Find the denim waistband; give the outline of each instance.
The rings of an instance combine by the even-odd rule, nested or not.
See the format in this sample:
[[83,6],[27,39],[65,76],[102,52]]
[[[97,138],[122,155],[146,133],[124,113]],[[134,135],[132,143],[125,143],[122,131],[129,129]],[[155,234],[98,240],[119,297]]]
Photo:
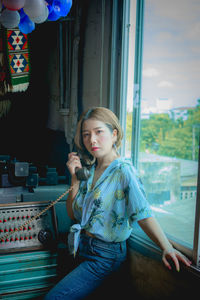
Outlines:
[[81,237],[81,239],[86,241],[89,245],[94,246],[100,246],[113,249],[113,248],[117,249],[121,249],[123,251],[127,250],[126,249],[126,239],[125,241],[117,242],[112,242],[104,241],[96,237],[91,237],[84,233],[81,233],[80,239]]

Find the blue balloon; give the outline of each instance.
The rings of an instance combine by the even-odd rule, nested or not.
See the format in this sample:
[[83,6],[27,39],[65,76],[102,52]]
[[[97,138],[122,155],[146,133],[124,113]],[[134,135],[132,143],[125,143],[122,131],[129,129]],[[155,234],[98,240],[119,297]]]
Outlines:
[[46,0],[46,1],[49,5],[53,5],[52,4],[54,0]]
[[47,1],[49,5],[47,6],[49,10],[49,13],[48,20],[52,21],[56,21],[57,20],[61,17],[66,17],[69,12],[71,8],[72,4],[72,0],[47,0]]
[[49,15],[53,10],[53,9],[52,5],[47,5],[48,11],[49,9]]
[[22,7],[19,11],[20,17],[21,19],[25,17],[26,15]]
[[18,26],[21,32],[25,34],[31,33],[35,28],[35,23],[31,20],[30,19],[26,14],[24,17],[20,19],[20,22]]
[[52,8],[52,9],[48,16],[48,20],[53,21],[55,21],[59,19],[60,17],[61,16],[57,14],[54,10],[54,8]]
[[69,12],[71,8],[72,4],[72,0],[54,0],[53,3],[54,9],[56,13],[57,14],[61,16],[62,17],[66,17]]

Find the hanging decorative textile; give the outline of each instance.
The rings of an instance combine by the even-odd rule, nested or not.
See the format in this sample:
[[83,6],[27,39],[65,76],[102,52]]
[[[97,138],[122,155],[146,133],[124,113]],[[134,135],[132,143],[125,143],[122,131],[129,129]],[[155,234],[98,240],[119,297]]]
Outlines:
[[1,28],[0,31],[0,118],[5,115],[6,115],[10,108],[11,104],[11,93],[20,92],[25,92],[28,87],[30,78],[30,54],[29,49],[28,38],[27,34],[22,33],[18,28],[12,29],[7,29]]
[[5,30],[5,41],[6,51],[8,66],[8,73],[9,77],[8,92],[19,92],[24,91],[28,88],[30,76],[30,59],[28,43],[28,39],[27,35],[23,33],[18,29],[14,28],[16,29],[11,29]]

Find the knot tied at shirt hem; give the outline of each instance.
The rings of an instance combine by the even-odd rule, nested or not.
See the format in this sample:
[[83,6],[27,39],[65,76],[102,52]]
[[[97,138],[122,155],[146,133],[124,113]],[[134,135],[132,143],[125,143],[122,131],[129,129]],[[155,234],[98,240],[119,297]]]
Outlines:
[[70,227],[70,231],[68,237],[68,246],[70,254],[73,254],[75,256],[78,249],[80,238],[80,234],[82,229],[83,229],[81,225],[79,224],[75,224]]

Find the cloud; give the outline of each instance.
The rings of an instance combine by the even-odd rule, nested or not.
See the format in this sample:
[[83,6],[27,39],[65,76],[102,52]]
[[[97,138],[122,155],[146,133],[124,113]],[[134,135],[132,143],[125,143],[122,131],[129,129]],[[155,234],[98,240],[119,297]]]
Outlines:
[[158,70],[152,67],[148,67],[144,69],[143,72],[143,76],[146,77],[155,77],[159,75],[159,74]]
[[190,21],[194,20],[194,18],[199,19],[200,10],[199,1],[200,0],[187,1],[189,0],[176,0],[170,1],[162,0],[156,1],[158,0],[152,0],[151,3],[154,3],[155,7],[155,11],[157,15],[158,16],[162,19],[163,17],[167,17],[170,20],[174,20],[177,22],[185,23],[185,20]]
[[164,81],[160,81],[158,84],[158,87],[162,87],[160,88],[165,87],[169,87],[170,88],[174,86],[173,83],[169,82],[171,81],[162,80]]
[[158,32],[157,36],[156,34],[156,39],[163,43],[163,42],[167,43],[165,42],[170,42],[177,38],[177,36],[173,33],[165,31],[160,31],[162,32]]
[[200,45],[196,46],[191,47],[191,51],[195,54],[200,55]]
[[143,57],[143,81],[142,96],[148,100],[149,105],[154,106],[157,98],[164,97],[173,99],[174,106],[181,105],[196,105],[196,99],[200,98],[199,81],[200,59],[200,0],[175,0],[171,1],[161,0],[146,1],[145,8],[144,38]]
[[200,32],[200,22],[197,22],[193,24],[192,25],[186,33],[186,37],[188,38],[197,41],[195,40],[199,40]]

